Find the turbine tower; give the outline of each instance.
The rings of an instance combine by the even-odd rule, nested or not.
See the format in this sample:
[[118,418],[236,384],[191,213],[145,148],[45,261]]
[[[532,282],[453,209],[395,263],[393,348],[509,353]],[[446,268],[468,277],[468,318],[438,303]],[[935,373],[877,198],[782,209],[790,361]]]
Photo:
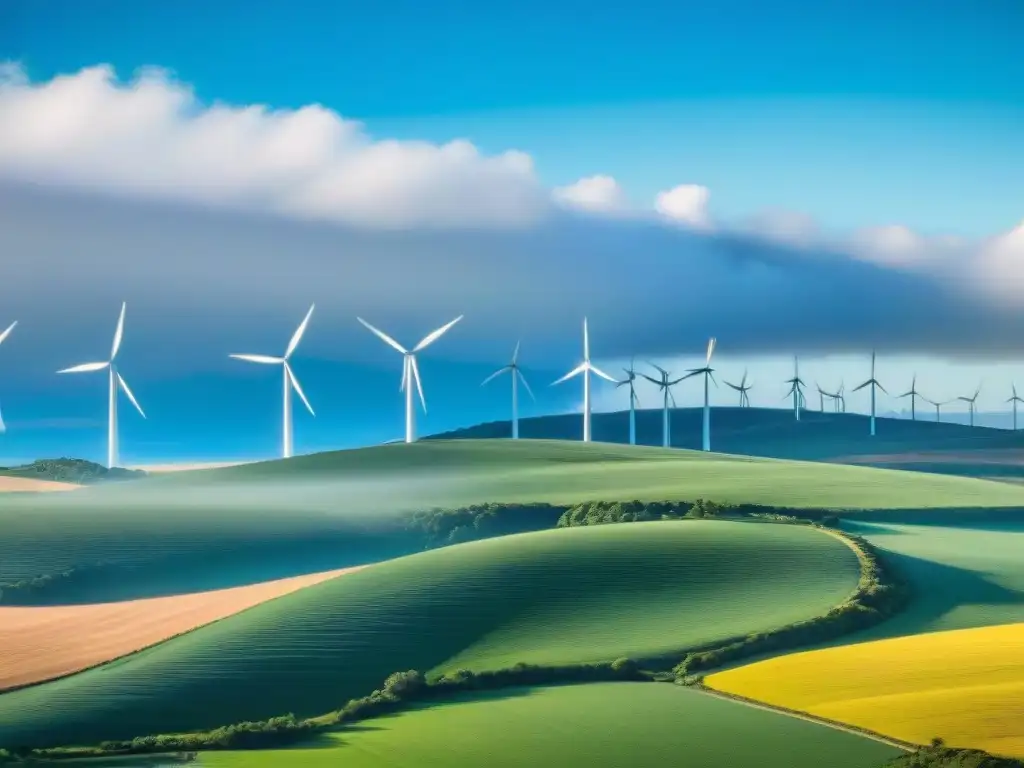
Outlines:
[[594,366],[590,361],[589,337],[587,319],[583,319],[583,339],[584,359],[578,366],[559,379],[552,383],[552,386],[562,383],[582,373],[584,386],[583,435],[583,442],[591,442],[591,387],[590,374],[593,373],[613,383],[618,383],[615,379]]
[[[0,334],[0,345],[9,336],[17,324],[15,320],[9,327]],[[3,419],[2,410],[0,410],[0,433],[4,433],[6,430],[6,426]]]
[[622,368],[628,377],[617,383],[616,388],[629,384],[630,400],[629,439],[629,445],[636,445],[636,430],[635,409],[639,402],[635,389],[636,372],[635,371],[635,358],[631,360],[631,364],[629,369]]
[[58,374],[94,372],[106,369],[108,373],[109,384],[108,393],[108,441],[107,464],[108,468],[114,468],[119,460],[118,449],[117,400],[118,387],[122,390],[141,415],[146,418],[144,412],[122,376],[117,369],[115,362],[123,337],[126,308],[126,303],[123,303],[116,328],[110,355],[108,361],[82,364],[58,371]]
[[837,391],[836,408],[836,412],[846,413],[845,390],[845,384],[841,381],[839,389]]
[[291,458],[293,453],[292,389],[298,395],[311,415],[315,414],[299,383],[289,363],[289,359],[296,349],[305,332],[316,304],[313,304],[289,341],[284,355],[280,357],[252,354],[230,354],[229,357],[258,364],[281,365],[283,373],[283,403],[282,458]]
[[[1018,397],[1015,386],[1015,384],[1012,384],[1012,388],[1013,396],[1005,402],[1012,402],[1013,414],[1013,430],[1017,431],[1017,402],[1024,402],[1024,399]],[[3,337],[0,337],[1,342]]]
[[783,399],[792,395],[795,418],[798,422],[800,419],[800,410],[804,405],[805,399],[802,390],[805,384],[799,375],[798,362],[798,357],[794,355],[794,377],[784,382],[791,385],[789,390]]
[[[836,392],[828,392],[823,390],[816,384],[818,387],[819,394],[832,400],[834,412],[839,413],[840,411],[840,404],[842,400],[842,382],[839,388],[837,388]],[[824,408],[823,399],[822,401],[822,412]]]
[[416,388],[425,413],[426,407],[421,380],[415,355],[430,345],[462,319],[464,315],[460,315],[445,325],[433,331],[422,339],[411,351],[403,347],[396,341],[382,331],[376,328],[361,318],[356,318],[360,323],[386,343],[403,355],[403,372],[400,391],[405,393],[406,418],[406,426],[405,443],[411,443],[415,441],[415,409],[413,393],[413,384]]
[[739,405],[741,407],[750,407],[750,402],[748,392],[752,387],[752,383],[748,385],[746,382],[748,373],[745,368],[743,376],[739,385],[733,384],[727,381],[722,382],[728,386],[738,392],[740,396]]
[[510,371],[512,387],[512,439],[518,439],[519,435],[518,400],[518,381],[521,380],[531,398],[536,399],[526,380],[517,361],[521,343],[517,342],[511,362],[495,371],[482,382],[481,386],[485,385],[490,381],[506,371]]
[[815,382],[816,389],[819,394],[820,402],[820,407],[819,409],[822,414],[824,411],[824,401],[825,397],[834,397],[830,394],[825,392],[820,386],[821,385]]
[[661,379],[655,379],[642,373],[639,375],[658,386],[663,391],[663,447],[670,447],[671,443],[671,438],[669,402],[671,400],[673,408],[677,406],[675,400],[670,388],[681,381],[683,377],[669,381],[670,372],[652,363],[648,363],[660,372]]
[[951,400],[943,401],[941,402],[937,401],[933,401],[921,395],[921,398],[932,405],[936,407],[936,422],[941,422],[941,407],[954,401]]
[[922,395],[916,390],[916,372],[912,379],[912,386],[908,391],[898,396],[900,398],[911,397],[912,420],[916,420],[916,399]]
[[708,343],[706,355],[706,363],[703,368],[691,369],[683,379],[700,374],[704,374],[704,396],[702,442],[702,451],[710,451],[710,416],[709,381],[714,383],[717,388],[717,382],[713,376],[713,369],[709,366],[716,344],[716,338],[712,337]]
[[967,397],[961,396],[955,399],[969,403],[968,404],[969,410],[969,424],[972,428],[974,425],[974,419],[976,407],[976,400],[980,393],[981,386],[980,384],[976,391],[972,397]]
[[870,436],[876,436],[876,389],[880,389],[887,394],[888,394],[884,387],[878,382],[875,376],[875,365],[876,355],[873,349],[871,357],[871,375],[870,379],[856,387],[853,391],[855,392],[865,387],[871,386],[871,404],[870,427]]

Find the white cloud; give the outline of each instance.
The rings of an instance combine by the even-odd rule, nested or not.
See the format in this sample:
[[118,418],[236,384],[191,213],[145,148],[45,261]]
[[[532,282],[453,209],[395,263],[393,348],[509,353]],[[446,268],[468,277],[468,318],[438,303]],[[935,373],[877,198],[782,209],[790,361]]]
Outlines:
[[555,201],[565,206],[589,212],[604,213],[624,212],[628,205],[624,191],[613,177],[605,175],[595,175],[583,178],[568,186],[555,188],[552,192],[552,196]]
[[130,83],[118,83],[110,66],[92,67],[39,84],[30,83],[19,68],[7,66],[0,74],[0,174],[14,179],[247,209],[381,227],[488,225],[512,226],[530,223],[547,212],[551,202],[536,177],[530,156],[514,151],[484,157],[470,142],[460,140],[441,145],[412,141],[375,140],[365,134],[361,125],[317,104],[294,110],[273,110],[261,105],[241,107],[200,103],[191,90],[160,70],[143,71]]
[[667,218],[697,229],[707,230],[711,228],[711,222],[708,214],[707,205],[710,194],[707,188],[699,185],[689,184],[683,184],[659,193],[656,197],[655,204],[655,209],[658,213]]

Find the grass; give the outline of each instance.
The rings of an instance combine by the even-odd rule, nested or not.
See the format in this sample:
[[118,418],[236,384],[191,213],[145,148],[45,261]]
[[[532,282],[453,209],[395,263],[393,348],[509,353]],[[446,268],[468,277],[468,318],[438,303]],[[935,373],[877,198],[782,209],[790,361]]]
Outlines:
[[703,768],[738,768],[745,765],[763,768],[873,768],[899,752],[895,749],[848,733],[703,695],[677,686],[646,683],[612,683],[519,690],[467,698],[374,721],[332,735],[306,748],[257,752],[204,754],[203,765],[212,768],[259,768],[282,765],[299,765],[309,768],[344,766],[348,768],[393,768],[416,765],[425,768],[510,768],[527,764],[573,768],[662,768],[669,765],[691,765]]
[[830,507],[848,510],[1024,509],[1024,487],[964,478],[815,463],[801,463],[646,447],[550,441],[453,440],[357,449],[233,467],[166,474],[128,483],[79,490],[68,494],[0,499],[0,584],[102,562],[122,567],[112,578],[81,581],[58,599],[71,602],[121,599],[228,586],[347,566],[407,553],[413,545],[396,537],[401,514],[433,506],[449,507],[485,501],[571,503],[592,499],[618,500],[709,499],[808,508]]
[[0,745],[64,745],[204,728],[287,713],[308,716],[335,709],[353,697],[366,695],[395,670],[496,669],[520,662],[558,664],[662,655],[820,615],[850,595],[860,574],[855,554],[843,542],[807,527],[716,521],[680,521],[560,529],[468,543],[380,564],[263,604],[130,657],[75,676],[0,696]]
[[208,755],[202,761],[208,768],[261,768],[272,765],[335,766],[362,768],[417,765],[426,768],[473,768],[484,765],[500,768],[523,765],[524,756],[531,764],[578,768],[662,768],[667,765],[692,765],[704,768],[737,768],[744,765],[765,768],[874,768],[899,751],[862,737],[707,696],[677,686],[646,683],[605,683],[590,685],[527,689],[473,697],[380,720],[331,735],[306,749]]
[[705,679],[712,688],[854,725],[914,743],[928,743],[932,737],[942,737],[949,746],[978,748],[994,753],[1024,758],[1024,655],[1024,623],[933,633],[794,654],[723,672]]

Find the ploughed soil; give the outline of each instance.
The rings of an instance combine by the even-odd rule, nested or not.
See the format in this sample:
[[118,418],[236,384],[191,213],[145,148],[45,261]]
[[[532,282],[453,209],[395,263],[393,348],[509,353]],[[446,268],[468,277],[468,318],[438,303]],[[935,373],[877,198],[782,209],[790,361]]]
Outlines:
[[43,607],[0,607],[0,691],[63,677],[117,659],[283,595],[358,570],[364,566],[347,568],[225,589],[196,593],[113,603]]

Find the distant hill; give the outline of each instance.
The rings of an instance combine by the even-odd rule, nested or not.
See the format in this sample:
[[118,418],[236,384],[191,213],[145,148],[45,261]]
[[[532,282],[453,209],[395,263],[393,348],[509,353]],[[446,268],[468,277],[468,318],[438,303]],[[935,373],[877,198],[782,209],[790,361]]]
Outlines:
[[69,458],[41,459],[26,465],[11,467],[0,467],[0,476],[10,476],[64,482],[85,485],[104,482],[130,480],[145,477],[147,473],[143,471],[120,468],[108,468],[88,460]]
[[[799,423],[789,409],[714,407],[711,414],[712,449],[717,452],[774,458],[868,464],[894,468],[1024,479],[1024,429],[1018,432],[922,419],[878,418],[875,437],[869,435],[869,417],[863,414],[803,411]],[[577,413],[519,419],[521,438],[579,440],[582,435],[582,415]],[[702,408],[671,409],[671,447],[700,449]],[[629,411],[592,414],[592,438],[598,442],[628,443]],[[511,437],[510,421],[497,421],[433,435],[425,439],[470,439]],[[638,444],[656,446],[662,443],[662,410],[645,408],[636,414]]]

